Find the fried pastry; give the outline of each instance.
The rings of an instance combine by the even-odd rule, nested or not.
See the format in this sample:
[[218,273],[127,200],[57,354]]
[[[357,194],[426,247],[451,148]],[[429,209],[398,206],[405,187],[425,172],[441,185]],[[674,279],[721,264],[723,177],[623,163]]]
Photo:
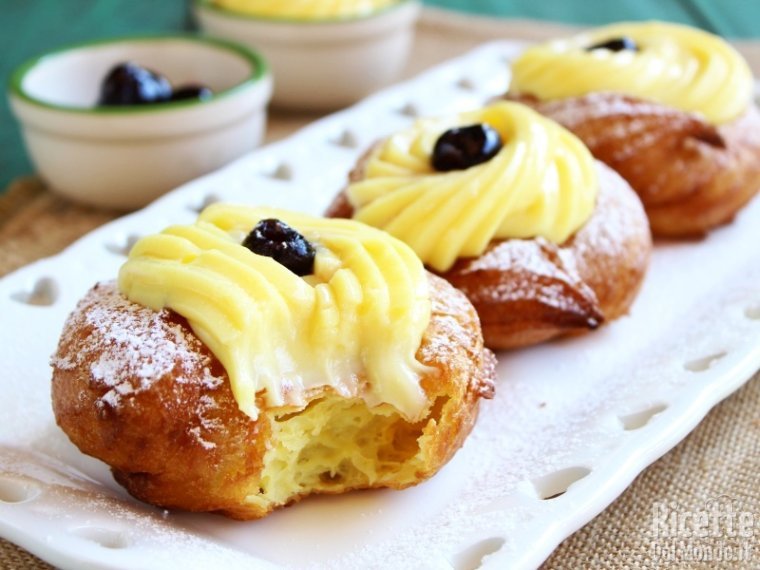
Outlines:
[[335,494],[362,488],[406,488],[430,477],[455,454],[474,424],[480,399],[492,396],[495,360],[484,346],[477,315],[467,298],[443,280],[428,273],[406,245],[379,231],[349,220],[324,220],[277,210],[214,205],[206,209],[194,225],[173,227],[137,242],[117,281],[99,284],[86,295],[67,321],[53,361],[52,402],[57,422],[80,450],[109,464],[116,480],[137,498],[165,508],[218,512],[237,519],[255,519],[313,493]]
[[507,97],[528,105],[565,126],[582,139],[594,155],[621,174],[642,198],[654,235],[679,237],[698,236],[730,220],[757,192],[760,185],[760,116],[753,102],[753,83],[750,69],[737,51],[722,39],[702,31],[675,24],[649,23],[623,23],[596,29],[569,39],[558,40],[530,48],[513,62],[511,87]]
[[510,102],[498,102],[485,108],[447,118],[419,120],[414,126],[374,145],[361,159],[349,177],[349,184],[326,211],[328,216],[351,217],[383,229],[409,244],[430,269],[464,291],[479,313],[487,346],[497,350],[533,344],[564,334],[584,332],[627,313],[641,285],[652,247],[647,220],[638,197],[621,177],[596,160],[573,134],[524,106]]

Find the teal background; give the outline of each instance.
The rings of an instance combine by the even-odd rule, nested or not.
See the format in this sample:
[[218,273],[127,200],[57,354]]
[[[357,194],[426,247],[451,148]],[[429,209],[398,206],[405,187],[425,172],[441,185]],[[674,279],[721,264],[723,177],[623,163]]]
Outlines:
[[[91,39],[146,32],[188,29],[191,25],[186,0],[0,0],[0,77],[5,85],[12,70],[27,59],[65,44]],[[568,23],[593,25],[628,19],[662,19],[690,24],[731,38],[756,38],[760,36],[760,1],[753,0],[424,0],[427,5],[498,17],[543,19]],[[6,97],[0,99],[0,193],[17,176],[33,172],[22,144],[17,124],[10,114]]]

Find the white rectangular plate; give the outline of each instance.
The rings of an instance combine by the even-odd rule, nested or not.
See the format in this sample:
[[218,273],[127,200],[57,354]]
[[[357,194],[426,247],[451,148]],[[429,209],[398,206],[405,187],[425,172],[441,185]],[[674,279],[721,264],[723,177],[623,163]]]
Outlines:
[[540,564],[560,542],[611,503],[643,469],[682,439],[716,403],[740,386],[760,367],[760,200],[756,199],[730,224],[701,241],[657,244],[649,273],[631,314],[590,335],[499,355],[497,398],[483,403],[477,427],[457,456],[432,480],[403,492],[377,491],[310,499],[256,522],[238,523],[217,516],[167,513],[136,503],[113,482],[105,465],[79,453],[54,424],[49,397],[49,360],[65,317],[93,282],[113,278],[132,239],[172,223],[190,222],[203,204],[213,199],[284,207],[319,214],[339,191],[358,156],[377,138],[410,123],[414,117],[473,108],[507,89],[509,59],[521,46],[497,41],[317,123],[285,141],[260,150],[218,172],[187,185],[141,211],[99,228],[57,256],[31,265],[0,281],[0,360],[5,363],[0,408],[0,533],[61,568],[244,568],[276,566],[326,568],[452,568],[466,570],[478,567],[529,568]]

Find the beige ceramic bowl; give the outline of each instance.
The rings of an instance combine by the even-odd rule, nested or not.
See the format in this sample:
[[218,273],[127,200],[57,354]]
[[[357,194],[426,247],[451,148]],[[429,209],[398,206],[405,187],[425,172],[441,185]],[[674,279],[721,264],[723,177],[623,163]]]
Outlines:
[[[12,75],[9,91],[10,105],[20,123],[29,154],[40,175],[53,190],[82,203],[124,210],[138,208],[185,182],[216,169],[255,148],[261,142],[265,126],[266,109],[271,93],[271,78],[264,60],[249,49],[219,40],[181,36],[140,37],[101,41],[64,48],[23,64]],[[200,83],[212,88],[214,96],[205,101],[185,101],[126,107],[95,107],[100,83],[110,68],[124,61],[132,61],[165,75],[173,85]]]
[[304,110],[327,110],[340,108],[350,104],[397,80],[403,70],[412,45],[414,30],[420,7],[416,0],[403,0],[397,4],[362,17],[325,20],[305,20],[260,18],[221,8],[209,0],[195,0],[194,9],[202,30],[211,35],[242,43],[260,51],[271,64],[275,81],[273,104],[279,107]]

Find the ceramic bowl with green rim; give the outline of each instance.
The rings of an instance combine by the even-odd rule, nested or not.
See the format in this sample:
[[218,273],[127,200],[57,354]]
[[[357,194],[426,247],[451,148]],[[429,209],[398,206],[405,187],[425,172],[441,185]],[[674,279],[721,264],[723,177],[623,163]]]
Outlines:
[[303,110],[333,110],[353,103],[398,79],[404,69],[413,41],[415,24],[421,8],[417,0],[349,0],[342,2],[325,2],[321,0],[306,0],[297,3],[273,2],[265,0],[194,0],[194,12],[202,30],[211,35],[237,41],[260,51],[271,64],[275,81],[273,103],[276,107]]
[[[11,107],[20,123],[27,150],[40,175],[53,190],[81,203],[123,210],[138,208],[185,182],[216,169],[254,149],[262,140],[266,122],[266,106],[271,96],[272,81],[268,66],[262,57],[248,48],[225,41],[187,35],[164,35],[110,39],[65,47],[24,63],[11,76],[8,92]],[[213,91],[211,98],[125,106],[98,106],[102,81],[114,65],[130,61],[165,76],[173,86],[201,83]]]

